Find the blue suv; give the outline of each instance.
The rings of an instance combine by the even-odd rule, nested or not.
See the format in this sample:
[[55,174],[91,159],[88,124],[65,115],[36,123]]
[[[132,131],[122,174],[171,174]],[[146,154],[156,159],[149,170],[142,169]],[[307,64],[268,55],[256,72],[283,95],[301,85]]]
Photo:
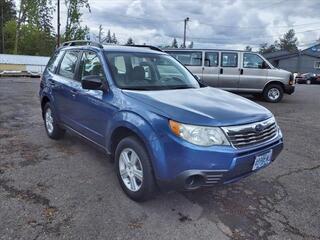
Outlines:
[[67,130],[71,131],[100,147],[114,159],[116,172],[122,189],[132,200],[141,201],[151,198],[158,188],[167,190],[178,189],[191,190],[203,187],[234,182],[267,166],[278,156],[283,146],[283,137],[272,113],[265,108],[249,100],[225,91],[202,85],[181,63],[161,50],[151,46],[106,46],[86,41],[74,41],[66,43],[58,49],[50,60],[43,74],[40,86],[40,96],[43,119],[48,136],[53,139],[60,139]]

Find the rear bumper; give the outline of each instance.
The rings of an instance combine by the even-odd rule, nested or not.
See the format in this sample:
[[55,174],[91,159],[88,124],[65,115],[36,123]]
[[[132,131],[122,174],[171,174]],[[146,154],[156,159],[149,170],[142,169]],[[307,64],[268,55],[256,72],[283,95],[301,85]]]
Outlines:
[[160,188],[166,191],[175,189],[182,190],[193,190],[202,187],[208,187],[216,185],[220,185],[235,182],[252,174],[260,170],[260,169],[252,171],[253,166],[256,156],[272,150],[272,156],[271,163],[274,161],[281,151],[283,147],[283,142],[282,138],[281,138],[265,147],[249,153],[244,155],[236,156],[232,160],[233,164],[231,165],[229,169],[219,170],[210,170],[192,169],[186,170],[180,173],[175,179],[168,181],[157,181]]
[[286,94],[290,94],[291,96],[292,92],[293,94],[295,90],[295,86],[291,85],[285,85],[284,90],[284,91]]

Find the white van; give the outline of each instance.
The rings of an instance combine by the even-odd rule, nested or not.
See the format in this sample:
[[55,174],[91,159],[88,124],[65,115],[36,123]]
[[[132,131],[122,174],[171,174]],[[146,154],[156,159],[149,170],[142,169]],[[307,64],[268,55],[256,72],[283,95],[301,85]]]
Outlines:
[[263,96],[266,101],[273,102],[279,102],[282,98],[284,93],[291,94],[293,93],[295,89],[293,76],[290,72],[273,67],[260,53],[232,50],[197,49],[167,49],[166,52],[174,57],[183,64],[206,85],[234,92],[251,93],[255,95],[259,94]]

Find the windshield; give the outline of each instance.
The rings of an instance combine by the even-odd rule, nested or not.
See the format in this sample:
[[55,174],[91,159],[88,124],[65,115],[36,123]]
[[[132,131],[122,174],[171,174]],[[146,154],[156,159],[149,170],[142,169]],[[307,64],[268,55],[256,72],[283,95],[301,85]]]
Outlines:
[[190,72],[183,67],[180,63],[170,56],[165,54],[122,52],[106,52],[105,54],[112,72],[113,78],[119,88],[125,89],[144,90],[160,90],[173,89],[196,88],[200,87],[197,81]]

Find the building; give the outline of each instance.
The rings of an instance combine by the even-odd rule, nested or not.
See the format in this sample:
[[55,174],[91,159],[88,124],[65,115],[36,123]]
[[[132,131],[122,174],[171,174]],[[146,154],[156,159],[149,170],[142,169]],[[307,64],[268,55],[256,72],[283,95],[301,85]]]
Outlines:
[[278,68],[282,69],[287,70],[294,73],[313,73],[320,74],[320,43],[306,49],[292,52],[284,51],[283,50],[275,52],[269,53],[264,54],[264,57],[270,61],[272,65]]
[[39,74],[43,72],[48,61],[49,61],[49,57],[37,56],[20,55],[4,54],[0,54],[0,73],[5,72],[21,72],[35,74]]

